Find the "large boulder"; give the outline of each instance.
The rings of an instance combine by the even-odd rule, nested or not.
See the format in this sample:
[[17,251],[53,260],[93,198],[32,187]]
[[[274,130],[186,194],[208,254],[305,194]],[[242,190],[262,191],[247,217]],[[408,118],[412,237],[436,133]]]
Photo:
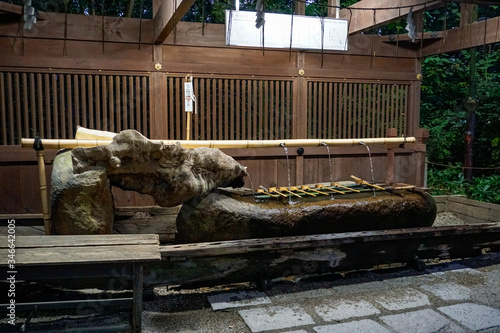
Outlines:
[[51,233],[56,234],[102,234],[111,233],[113,227],[114,211],[114,203],[111,191],[111,185],[106,174],[106,169],[102,167],[97,167],[78,174],[74,174],[71,151],[66,151],[57,155],[54,161],[53,166],[51,185]]
[[214,191],[206,195],[193,198],[182,206],[177,218],[177,242],[188,243],[257,238],[292,236],[358,231],[431,226],[436,216],[436,205],[434,199],[427,193],[415,191],[415,193],[408,192],[391,195],[387,193],[378,193],[375,198],[371,191],[361,194],[338,196],[333,200],[327,196],[320,200],[316,198],[303,198],[292,204],[286,200],[282,201],[272,200],[257,203],[253,197],[229,193],[225,191]]
[[167,207],[181,204],[196,196],[202,195],[219,186],[243,185],[243,178],[246,174],[245,168],[229,156],[223,153],[219,149],[207,148],[186,149],[178,143],[174,145],[166,145],[161,142],[150,141],[138,132],[134,130],[124,130],[114,137],[112,143],[108,145],[89,148],[75,148],[72,152],[74,172],[81,173],[99,167],[105,168],[112,185],[128,190],[132,190],[153,196],[158,205]]

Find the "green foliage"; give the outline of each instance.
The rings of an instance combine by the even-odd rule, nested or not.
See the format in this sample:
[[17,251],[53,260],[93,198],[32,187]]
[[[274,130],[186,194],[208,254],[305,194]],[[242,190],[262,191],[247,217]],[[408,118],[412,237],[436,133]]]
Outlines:
[[460,163],[447,169],[439,170],[431,167],[428,172],[428,185],[433,195],[465,195],[470,199],[500,204],[500,175],[497,174],[484,177],[474,177],[472,181],[468,182],[465,178]]

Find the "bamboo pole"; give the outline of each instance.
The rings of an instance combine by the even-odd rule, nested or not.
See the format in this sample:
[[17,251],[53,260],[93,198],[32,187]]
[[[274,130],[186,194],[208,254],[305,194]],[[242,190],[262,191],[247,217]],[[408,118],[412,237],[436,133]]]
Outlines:
[[50,236],[50,218],[48,202],[47,195],[47,188],[45,167],[44,156],[44,146],[38,136],[34,141],[32,146],[35,150],[37,155],[38,166],[39,174],[40,190],[42,209],[44,224],[45,234]]
[[[368,138],[346,139],[295,139],[273,140],[150,140],[158,143],[162,142],[167,145],[172,145],[178,142],[185,148],[196,148],[200,147],[217,148],[278,148],[282,145],[296,147],[310,147],[321,146],[323,143],[329,146],[351,146],[360,145],[362,142],[368,145],[397,145],[408,143],[416,143],[415,137],[391,137],[389,138]],[[58,149],[82,147],[91,147],[110,144],[113,140],[86,140],[64,139],[46,139],[43,141],[46,149]],[[35,139],[27,138],[21,138],[21,144],[23,148],[32,147]]]

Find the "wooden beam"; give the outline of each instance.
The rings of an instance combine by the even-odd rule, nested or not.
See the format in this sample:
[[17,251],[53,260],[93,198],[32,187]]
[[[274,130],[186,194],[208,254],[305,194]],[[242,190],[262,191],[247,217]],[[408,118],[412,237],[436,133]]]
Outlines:
[[[13,14],[18,15],[22,15],[23,11],[23,6],[8,3],[4,2],[0,2],[0,14],[3,13]],[[38,14],[37,19],[42,20],[46,20],[48,16],[46,12],[38,11]]]
[[174,29],[176,25],[193,4],[195,0],[171,0],[167,1],[163,1],[157,12],[154,17],[155,36],[154,41],[155,44],[162,44],[163,42],[169,35]]
[[497,17],[463,26],[459,28],[445,31],[441,40],[424,46],[422,54],[424,57],[426,56],[450,52],[493,43],[500,42],[500,16]]
[[[374,28],[374,27],[383,25],[407,15],[410,9],[411,8],[406,6],[413,6],[413,13],[417,13],[425,10],[429,10],[443,5],[443,2],[439,1],[434,1],[428,4],[426,0],[362,0],[340,11],[340,18],[349,20],[349,34],[353,34]],[[373,8],[374,10],[361,10],[356,8]],[[391,9],[376,10],[378,8],[395,8]],[[403,6],[405,8],[397,8]]]

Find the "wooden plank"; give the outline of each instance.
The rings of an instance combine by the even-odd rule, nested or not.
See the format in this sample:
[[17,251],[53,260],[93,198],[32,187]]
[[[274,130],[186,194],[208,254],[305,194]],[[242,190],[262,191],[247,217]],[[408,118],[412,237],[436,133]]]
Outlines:
[[206,88],[205,83],[205,79],[201,77],[200,81],[199,94],[199,100],[200,106],[199,113],[198,118],[199,116],[200,129],[201,132],[198,139],[203,140],[207,138],[206,134],[205,125],[205,116],[206,112],[205,103],[205,90]]
[[8,144],[7,137],[8,128],[7,121],[7,110],[6,103],[7,103],[5,95],[5,88],[4,73],[0,71],[0,108],[1,122],[0,129],[2,133],[2,140],[1,144],[3,145],[7,145]]
[[14,72],[14,86],[15,102],[16,100],[15,107],[16,115],[13,122],[16,126],[16,130],[15,130],[14,134],[17,138],[17,142],[16,143],[13,139],[12,144],[17,144],[19,143],[19,139],[22,135],[22,119],[21,108],[22,102],[21,104],[20,86],[21,88],[20,79],[20,74],[16,72],[15,74]]
[[[108,248],[111,248],[115,246],[135,246],[139,247],[143,245],[159,245],[157,234],[132,234],[134,235],[111,234],[107,235],[77,235],[37,236],[25,236],[16,238],[16,249],[40,249],[45,248],[49,249],[57,248],[61,249],[84,248],[92,249],[92,247],[97,247],[104,246]],[[6,239],[0,239],[0,248],[7,248],[8,244]],[[88,260],[92,260],[91,255]]]
[[142,123],[141,118],[141,88],[140,79],[137,75],[135,78],[135,118],[136,118],[135,122],[136,126],[136,130],[142,133],[144,131],[141,127]]
[[[465,258],[482,255],[481,250],[488,248],[495,250],[499,248],[498,239],[500,230],[498,224],[493,226],[482,226],[438,227],[384,231],[339,234],[321,235],[208,243],[201,243],[196,245],[168,246],[161,247],[163,261],[146,265],[144,273],[146,284],[182,284],[189,283],[206,284],[250,281],[265,277],[269,279],[283,276],[319,274],[329,272],[368,269],[381,264],[398,263],[407,263],[415,254],[421,259]],[[221,271],[220,267],[225,267],[229,265],[234,269]],[[239,267],[233,266],[236,260]]]
[[[52,133],[53,126],[52,123],[52,117],[50,99],[50,75],[44,72],[43,77],[43,98],[45,106],[44,108],[45,110],[45,126],[46,132],[44,136],[44,138],[53,138]],[[42,90],[40,90],[40,95],[42,95]]]
[[16,266],[33,265],[47,265],[54,264],[58,265],[67,264],[104,263],[112,263],[136,261],[151,261],[160,259],[158,249],[158,245],[143,245],[139,246],[123,245],[117,245],[113,246],[94,246],[90,247],[86,246],[58,247],[39,247],[35,250],[16,247]]
[[[42,210],[39,187],[40,187],[39,177],[38,172],[38,167],[34,165],[20,165],[19,168],[19,189],[21,192],[19,196],[20,202],[21,213],[34,213],[41,212]],[[45,182],[49,184],[48,193],[50,193],[50,174],[49,177],[49,182]],[[30,189],[32,190],[25,190]]]
[[[480,46],[487,44],[496,43],[500,41],[500,16],[480,21],[454,29],[446,30],[443,34],[444,38],[424,46],[422,52],[422,56],[426,57],[426,56],[450,52],[473,47]],[[469,32],[467,34],[469,38],[463,38],[465,32]]]
[[216,78],[212,79],[212,89],[211,93],[212,101],[212,110],[211,117],[212,115],[211,124],[212,138],[217,140],[218,129],[219,129],[217,125],[217,120],[220,119],[220,112],[219,114],[220,109],[217,108],[217,93],[218,89],[217,85],[218,81]]
[[112,75],[108,75],[110,76],[107,76],[107,83],[109,94],[108,102],[109,120],[109,131],[114,132],[116,131],[115,121],[116,117],[115,112],[115,102],[114,89],[115,91],[114,84],[114,80]]
[[329,99],[328,90],[328,82],[323,82],[323,103],[321,113],[322,111],[323,117],[323,122],[321,130],[322,134],[322,138],[329,138],[328,131],[328,122],[329,124],[328,118],[330,115],[330,111],[329,113],[330,106],[328,103],[328,97]]
[[67,124],[67,139],[74,138],[74,137],[76,133],[76,126],[74,126],[73,121],[73,114],[74,110],[73,106],[72,93],[73,88],[72,86],[71,75],[67,74],[66,74],[65,78],[66,78],[65,82],[66,86],[66,100],[67,106],[65,111]]
[[464,198],[457,198],[450,196],[448,204],[448,211],[459,214],[468,217],[463,220],[470,221],[470,218],[474,218],[480,221],[484,221],[481,223],[492,222],[500,222],[500,205],[484,203]]
[[[281,109],[279,113],[279,122],[280,123],[276,122],[277,130],[277,139],[286,139],[285,126],[285,120],[289,117],[285,117],[285,114],[289,112],[288,109],[288,105],[287,101],[291,101],[293,99],[290,95],[290,81],[281,81],[280,88],[281,93],[280,98]],[[278,108],[277,111],[278,113]]]
[[129,122],[129,127],[127,128],[133,129],[137,128],[136,127],[135,120],[135,112],[136,112],[135,108],[134,97],[135,97],[134,92],[134,77],[132,76],[128,76],[128,102],[129,114],[128,118]]
[[[79,95],[80,90],[79,75],[74,73],[73,78],[73,82],[74,92],[73,90],[75,105],[74,111],[75,115],[75,128],[76,130],[77,126],[82,126],[80,119],[81,110],[80,107],[80,99],[83,97]],[[85,108],[83,113],[87,113],[86,112]]]
[[231,80],[231,89],[230,93],[231,99],[231,105],[232,123],[236,126],[231,133],[231,140],[238,139],[242,139],[242,129],[244,125],[242,127],[242,121],[244,121],[244,118],[242,118],[240,107],[241,90],[240,89],[241,85],[241,81],[239,80]]
[[127,86],[127,78],[126,76],[122,76],[121,84],[122,90],[122,130],[129,129],[128,122],[129,117],[128,110],[128,106],[127,99],[128,101]]
[[101,125],[101,118],[102,120],[101,113],[101,91],[100,84],[99,75],[95,75],[94,78],[94,94],[95,116],[94,121],[95,119],[95,128],[101,130],[103,129]]
[[108,91],[107,76],[105,75],[101,75],[101,92],[102,120],[102,130],[109,131],[109,124],[110,120],[108,110]]
[[19,132],[19,135],[26,137],[30,137],[29,122],[29,114],[28,97],[29,99],[28,91],[27,76],[26,72],[21,74],[22,88],[22,104],[20,99],[17,100],[17,104],[22,105],[22,116],[19,120],[22,125],[22,132]]
[[[414,13],[417,13],[426,10],[430,10],[443,5],[441,1],[435,1],[431,2],[420,0],[362,0],[346,8],[340,10],[340,18],[349,20],[349,34],[355,34],[369,29],[373,29],[373,22],[375,21],[377,26],[381,26],[406,16],[411,7]],[[356,8],[373,8],[373,10],[356,10]],[[378,8],[392,8],[394,9],[375,10]]]
[[67,115],[66,111],[65,94],[65,79],[63,74],[59,75],[58,76],[57,80],[59,84],[59,107],[58,111],[60,119],[60,129],[59,138],[66,139],[67,137],[68,139],[66,130],[67,128]]
[[115,131],[119,132],[123,129],[122,124],[122,113],[121,108],[122,104],[121,87],[121,82],[120,75],[119,77],[118,75],[114,77],[115,81],[114,85],[115,89],[116,96],[114,106],[115,106],[116,114],[116,126]]
[[253,134],[251,138],[252,139],[258,139],[257,134],[257,129],[258,125],[257,121],[258,107],[258,101],[257,103],[258,97],[257,84],[257,80],[252,80],[253,84],[252,94],[249,89],[249,99],[250,101],[250,96],[253,96],[253,104],[252,102],[253,108],[253,119],[252,126]]
[[21,213],[20,198],[22,194],[22,190],[19,184],[19,166],[12,166],[8,165],[1,167],[2,172],[0,172],[0,182],[2,185],[2,200],[0,200],[0,213],[6,214],[7,213]]

